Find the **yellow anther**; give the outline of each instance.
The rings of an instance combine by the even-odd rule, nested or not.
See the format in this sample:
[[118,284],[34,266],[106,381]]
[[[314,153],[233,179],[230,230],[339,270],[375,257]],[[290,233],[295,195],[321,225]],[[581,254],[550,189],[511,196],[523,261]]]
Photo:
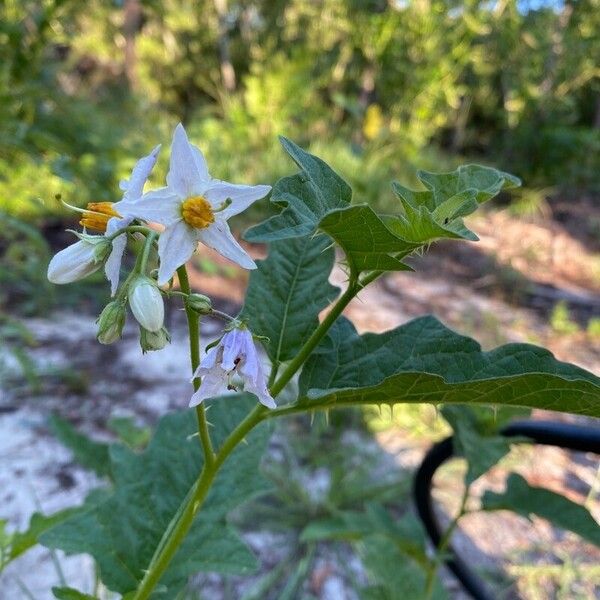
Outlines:
[[80,221],[80,225],[88,229],[90,229],[104,233],[106,230],[108,221],[113,217],[121,217],[113,208],[113,203],[109,202],[93,202],[87,204],[86,209]]
[[214,212],[209,202],[203,196],[194,196],[188,198],[182,203],[181,212],[184,221],[193,227],[201,229],[209,226],[215,221]]

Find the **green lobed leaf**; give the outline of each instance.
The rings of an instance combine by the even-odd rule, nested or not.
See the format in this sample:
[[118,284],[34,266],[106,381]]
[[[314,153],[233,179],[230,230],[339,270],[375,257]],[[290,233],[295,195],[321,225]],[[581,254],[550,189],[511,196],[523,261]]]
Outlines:
[[333,210],[349,206],[352,194],[351,187],[321,159],[308,153],[285,137],[280,137],[282,146],[301,170],[298,174],[280,179],[273,188],[270,201],[285,207],[281,213],[250,229],[245,233],[245,238],[250,241],[268,242],[308,235],[316,230],[322,218]]
[[340,289],[329,284],[328,280],[335,258],[330,239],[324,236],[316,238],[307,236],[270,244],[268,259],[258,262],[258,268],[252,272],[241,317],[247,321],[253,334],[267,337],[269,341],[265,345],[272,363],[277,364],[292,359],[317,326],[319,313],[337,297]]
[[600,547],[600,526],[584,507],[559,494],[543,488],[530,486],[522,476],[514,473],[509,476],[506,489],[503,493],[485,492],[482,498],[482,509],[487,511],[500,510],[508,510],[516,513],[526,518],[534,514],[547,520],[559,527],[573,532]]
[[343,406],[355,404],[413,402],[511,405],[562,411],[600,417],[600,378],[576,366],[558,361],[548,350],[528,344],[509,344],[484,353],[476,341],[453,332],[433,317],[426,316],[382,334],[368,333],[360,337],[351,323],[345,318],[338,319],[330,331],[331,349],[310,358],[306,363],[300,378],[300,404],[306,406]]
[[389,271],[413,270],[400,261],[399,257],[406,256],[423,244],[419,242],[410,242],[394,234],[390,227],[367,205],[356,205],[342,210],[332,211],[321,220],[319,227],[337,242],[344,252],[349,266],[354,273],[376,270]]
[[[111,465],[115,486],[111,496],[45,533],[40,540],[47,547],[63,549],[67,554],[88,553],[94,557],[99,567],[102,581],[110,589],[123,594],[135,589],[147,568],[164,531],[198,476],[202,466],[202,455],[196,433],[196,418],[193,410],[167,415],[160,421],[153,439],[143,453],[137,454],[124,446],[112,446],[111,451]],[[229,511],[265,488],[265,483],[259,473],[258,466],[268,439],[268,428],[262,424],[247,436],[247,444],[242,444],[233,452],[227,465],[218,475],[200,514],[161,580],[154,597],[172,598],[186,583],[188,576],[199,571],[213,571],[225,573],[248,573],[256,568],[256,560],[239,537],[226,522]],[[210,402],[208,416],[214,441],[218,446],[255,403],[255,398],[245,393]]]
[[16,532],[0,541],[0,545],[3,549],[1,553],[2,557],[0,561],[0,571],[10,562],[18,557],[38,543],[38,539],[40,535],[49,529],[66,520],[78,512],[80,508],[68,508],[49,515],[43,515],[39,513],[34,513],[30,519],[29,525],[27,529],[23,531]]
[[379,270],[389,271],[410,269],[400,260],[423,245],[441,238],[477,240],[476,236],[464,226],[462,218],[475,210],[480,203],[494,196],[501,190],[518,184],[518,179],[495,169],[474,165],[462,167],[451,173],[436,174],[420,172],[419,176],[428,190],[415,192],[396,183],[393,187],[403,207],[403,215],[378,215],[366,204],[351,205],[351,188],[324,161],[306,152],[286,138],[281,138],[283,147],[301,169],[299,174],[279,180],[273,188],[270,201],[283,208],[281,213],[248,230],[245,235],[246,240],[257,242],[270,242],[312,234],[319,229],[335,240],[344,251],[352,273]]

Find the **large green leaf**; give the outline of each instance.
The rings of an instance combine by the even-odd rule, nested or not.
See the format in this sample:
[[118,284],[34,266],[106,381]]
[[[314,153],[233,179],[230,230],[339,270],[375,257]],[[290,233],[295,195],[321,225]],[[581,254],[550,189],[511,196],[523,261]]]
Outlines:
[[[166,415],[159,423],[156,433],[145,452],[136,454],[124,446],[111,447],[111,469],[115,482],[114,491],[108,499],[45,533],[40,540],[46,546],[61,549],[68,553],[89,553],[95,558],[99,566],[102,580],[109,589],[122,593],[135,589],[143,576],[164,531],[199,474],[202,464],[202,455],[196,432],[195,414],[192,410]],[[256,568],[256,560],[225,520],[229,511],[264,488],[265,484],[259,473],[258,466],[268,438],[268,429],[261,425],[247,436],[247,444],[242,444],[232,453],[231,460],[218,475],[200,514],[161,580],[156,594],[171,599],[184,586],[189,575],[199,571],[215,571],[227,573],[247,573]],[[214,442],[219,444],[255,403],[254,397],[241,394],[213,401],[210,405],[209,417]]]
[[317,326],[319,313],[337,297],[339,289],[329,284],[328,280],[335,258],[330,238],[306,236],[299,238],[272,243],[266,260],[258,262],[258,267],[251,275],[242,316],[254,334],[267,337],[266,349],[273,364],[292,359]]
[[522,476],[514,473],[508,477],[506,490],[502,493],[495,493],[487,490],[482,498],[482,508],[487,511],[500,510],[510,510],[528,519],[532,513],[539,516],[562,528],[573,532],[600,547],[600,526],[583,506],[575,503],[561,495],[542,488],[530,486]]
[[368,333],[360,337],[349,320],[340,317],[330,332],[332,348],[308,359],[300,378],[300,403],[304,405],[344,406],[352,404],[413,402],[511,405],[562,411],[600,417],[600,378],[576,366],[557,361],[548,350],[528,344],[509,344],[485,353],[476,341],[453,332],[432,316],[420,318],[383,334]]
[[516,178],[491,168],[474,165],[463,167],[451,173],[439,174],[420,172],[419,176],[428,190],[415,192],[395,183],[394,188],[400,199],[399,215],[378,215],[366,204],[351,205],[351,189],[329,166],[320,159],[306,152],[287,139],[282,138],[282,145],[301,170],[298,174],[279,180],[274,187],[270,200],[283,209],[281,213],[248,230],[245,235],[247,240],[257,242],[270,242],[313,234],[318,228],[334,239],[344,251],[351,270],[356,274],[364,271],[409,269],[400,260],[423,245],[440,238],[478,239],[464,225],[462,217],[474,211],[480,203],[492,197],[502,189],[519,184]]

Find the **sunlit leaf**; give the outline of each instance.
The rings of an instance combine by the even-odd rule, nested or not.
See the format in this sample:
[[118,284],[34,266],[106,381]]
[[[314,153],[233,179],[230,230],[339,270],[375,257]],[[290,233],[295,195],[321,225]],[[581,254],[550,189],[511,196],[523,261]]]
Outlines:
[[351,191],[348,185],[322,160],[306,152],[287,139],[281,138],[284,148],[300,168],[300,173],[279,180],[272,190],[271,201],[283,209],[281,213],[248,230],[245,235],[247,241],[268,242],[312,234],[319,230],[333,238],[343,250],[352,272],[405,270],[409,268],[400,260],[421,246],[441,238],[477,240],[476,236],[465,227],[462,217],[472,213],[480,203],[492,197],[504,188],[516,185],[519,180],[507,174],[487,167],[468,165],[451,173],[437,174],[420,172],[419,176],[428,190],[416,192],[394,183],[394,189],[400,200],[396,215],[379,215],[367,204],[350,205]]

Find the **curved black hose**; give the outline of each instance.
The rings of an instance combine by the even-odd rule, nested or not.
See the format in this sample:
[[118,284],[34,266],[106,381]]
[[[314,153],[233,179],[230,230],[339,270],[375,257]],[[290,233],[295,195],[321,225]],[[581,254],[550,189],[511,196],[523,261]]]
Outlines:
[[[600,427],[592,427],[567,423],[536,420],[523,420],[514,422],[502,429],[501,434],[507,437],[525,437],[532,443],[556,446],[572,450],[600,454]],[[448,437],[431,448],[424,458],[416,474],[413,492],[418,514],[433,545],[437,548],[442,540],[443,534],[434,512],[431,494],[433,478],[437,469],[446,461],[453,456],[453,437]],[[454,574],[468,593],[476,600],[494,600],[497,596],[487,586],[456,553],[449,544],[446,550],[445,564]]]

